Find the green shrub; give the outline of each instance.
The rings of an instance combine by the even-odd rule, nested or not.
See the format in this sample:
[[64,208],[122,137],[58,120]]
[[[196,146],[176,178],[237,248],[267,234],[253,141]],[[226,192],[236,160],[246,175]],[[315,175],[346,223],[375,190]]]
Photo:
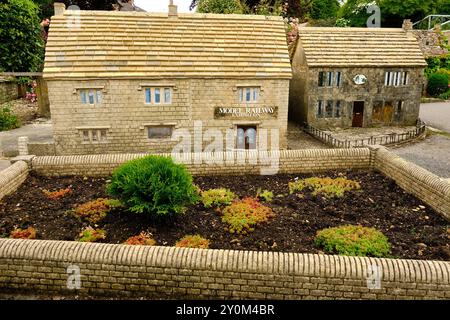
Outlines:
[[201,200],[205,208],[209,208],[213,206],[220,207],[218,206],[224,205],[228,205],[232,203],[232,202],[236,197],[236,196],[233,192],[228,189],[220,188],[222,189],[212,189],[204,191],[201,192]]
[[263,201],[267,202],[271,202],[273,200],[274,196],[273,192],[268,190],[263,190],[259,189],[257,190],[257,194],[256,196]]
[[291,194],[303,191],[305,188],[313,191],[312,195],[316,195],[320,194],[328,198],[338,197],[342,197],[346,192],[354,190],[359,190],[360,186],[358,182],[341,177],[335,179],[327,177],[326,178],[312,177],[313,178],[301,179],[297,180],[293,182],[289,182],[289,189]]
[[20,126],[20,122],[17,116],[12,113],[9,107],[4,107],[0,109],[0,131],[4,131],[13,129],[21,127]]
[[196,190],[192,182],[192,177],[183,165],[175,164],[171,158],[152,155],[130,161],[120,166],[114,171],[110,182],[107,187],[108,194],[120,200],[122,204],[128,208],[131,212],[151,214],[157,217],[167,217],[185,212],[185,206],[196,202],[198,198]]
[[230,14],[241,14],[244,12],[244,8],[239,0],[199,0],[197,7],[197,12],[202,13]]
[[261,223],[266,222],[275,215],[271,208],[263,205],[256,199],[252,198],[247,198],[235,202],[223,210],[222,222],[226,223],[230,226],[228,229],[230,233],[245,234],[248,232],[253,231],[255,226]]
[[326,252],[332,254],[355,256],[387,257],[390,253],[390,243],[385,235],[373,228],[351,225],[325,229],[318,232],[315,239],[315,244],[321,248]]
[[440,97],[437,98],[445,100],[450,100],[450,88],[448,91],[438,96]]
[[429,77],[428,82],[427,90],[428,94],[434,97],[436,97],[444,93],[449,89],[448,87],[449,81],[449,77],[447,74],[439,73],[434,73]]
[[95,229],[91,227],[86,227],[79,235],[78,241],[81,242],[97,242],[106,239],[106,234],[105,230],[101,229]]

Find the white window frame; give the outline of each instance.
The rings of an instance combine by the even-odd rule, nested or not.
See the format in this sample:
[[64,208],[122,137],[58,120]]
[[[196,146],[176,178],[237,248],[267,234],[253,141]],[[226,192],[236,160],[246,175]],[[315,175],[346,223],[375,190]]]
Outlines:
[[[171,105],[173,101],[173,87],[165,86],[145,86],[144,88],[143,86],[144,98],[144,104],[147,105]],[[156,102],[156,90],[159,90],[159,102]],[[150,90],[150,102],[147,102],[147,91]],[[169,98],[167,101],[166,96],[166,90],[169,90]]]
[[[97,127],[89,128],[83,127],[80,127],[76,128],[79,132],[81,139],[82,144],[98,144],[107,143],[109,142],[108,137],[108,135],[109,127]],[[104,134],[101,133],[103,132]]]
[[[238,95],[238,99],[239,103],[258,103],[260,95],[261,88],[257,86],[251,87],[253,86],[238,86],[237,89]],[[247,94],[249,91],[249,100],[247,100]]]
[[[103,104],[103,90],[94,88],[90,89],[77,89],[78,93],[78,96],[81,100],[81,104],[84,106],[93,106],[91,107],[99,106]],[[93,95],[93,103],[90,102],[90,93],[94,94]],[[86,101],[84,104],[83,100],[83,95],[85,95]]]
[[407,71],[385,71],[385,80],[384,82],[385,86],[391,87],[395,87],[408,86],[410,77],[409,76],[409,72]]

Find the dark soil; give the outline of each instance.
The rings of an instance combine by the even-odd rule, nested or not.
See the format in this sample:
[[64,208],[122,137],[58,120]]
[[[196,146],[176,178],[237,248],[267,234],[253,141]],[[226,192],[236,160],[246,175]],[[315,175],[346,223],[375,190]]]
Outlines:
[[[310,253],[320,253],[313,240],[317,231],[325,228],[349,224],[357,224],[375,228],[383,232],[389,239],[392,245],[392,254],[394,258],[450,260],[449,225],[439,214],[416,198],[404,191],[391,180],[376,172],[361,171],[331,172],[323,176],[336,177],[342,175],[361,183],[362,191],[348,192],[344,197],[328,199],[305,192],[303,200],[296,195],[289,195],[287,183],[297,177],[308,177],[313,175],[241,176],[209,177],[195,177],[195,183],[204,190],[211,188],[228,188],[241,197],[254,196],[259,188],[271,190],[277,197],[269,204],[277,215],[267,223],[257,226],[253,232],[244,236],[235,235],[228,232],[218,212],[214,209],[206,209],[200,204],[189,207],[186,214],[165,223],[151,220],[147,215],[132,214],[123,209],[113,211],[95,227],[104,228],[107,233],[107,243],[122,243],[129,237],[144,231],[152,233],[158,245],[173,246],[177,240],[187,234],[199,234],[211,241],[211,248],[246,250],[256,250]],[[7,237],[15,227],[25,228],[32,225],[36,229],[40,239],[63,240],[74,240],[87,224],[65,212],[77,205],[101,197],[106,197],[105,188],[108,179],[74,177],[48,178],[31,175],[15,194],[5,197],[0,203],[0,236]],[[73,192],[58,200],[48,200],[42,190],[54,190],[71,187]]]

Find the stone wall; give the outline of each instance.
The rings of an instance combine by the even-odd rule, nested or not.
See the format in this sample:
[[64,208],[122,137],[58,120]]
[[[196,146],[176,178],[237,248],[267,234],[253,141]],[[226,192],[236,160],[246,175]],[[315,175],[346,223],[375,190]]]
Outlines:
[[[185,141],[190,140],[191,148],[187,152],[200,152],[204,150],[193,150],[194,142],[204,147],[208,144],[211,137],[201,138],[208,129],[218,130],[222,135],[223,146],[220,150],[235,149],[235,136],[231,139],[232,145],[227,147],[225,140],[226,129],[232,130],[232,135],[236,135],[236,126],[246,124],[257,126],[258,132],[262,129],[275,129],[279,131],[280,149],[287,149],[287,128],[289,80],[268,80],[240,79],[236,80],[204,79],[165,80],[104,80],[82,81],[47,81],[56,150],[57,155],[151,152],[170,152],[181,140]],[[214,112],[216,107],[277,107],[277,117],[216,118]],[[168,105],[145,105],[145,91],[144,87],[172,87],[172,103]],[[177,129],[186,129],[180,136],[173,139],[148,139],[147,128],[153,125],[167,125]],[[83,88],[100,88],[102,92],[102,102],[99,106],[82,105],[79,92]],[[239,103],[237,86],[250,86],[261,87],[258,103]],[[107,141],[83,142],[83,130],[106,130]],[[202,121],[202,128],[194,132],[195,121]]]
[[[371,165],[371,154],[368,148],[355,148],[351,149],[322,149],[300,150],[283,150],[269,153],[257,152],[232,152],[212,154],[187,154],[183,156],[176,155],[175,160],[185,164],[190,172],[195,175],[248,174],[304,173],[351,169],[369,169]],[[32,170],[40,175],[51,176],[79,175],[88,176],[109,176],[114,169],[121,164],[132,159],[145,156],[145,154],[113,154],[114,155],[53,156],[35,157],[32,161]],[[160,154],[167,156],[171,154]]]
[[17,190],[17,188],[26,180],[29,171],[28,166],[24,161],[18,161],[4,170],[0,171],[0,200],[5,196],[10,194]]
[[0,104],[17,99],[18,97],[18,87],[16,83],[12,81],[0,78]]
[[440,30],[436,31],[437,30],[413,30],[413,34],[417,39],[423,53],[426,58],[443,55],[449,52],[445,49],[442,47],[445,45],[444,38],[440,32]]
[[[191,249],[164,247],[132,246],[53,241],[0,239],[0,290],[4,292],[14,292],[51,295],[56,294],[128,297],[213,299],[422,299],[450,299],[450,262],[389,259],[365,258],[308,254]],[[68,289],[67,283],[75,284],[67,278],[78,268],[80,272],[80,288],[73,290]],[[380,283],[372,283],[374,269],[380,274]]]
[[375,168],[392,179],[402,188],[406,191],[414,195],[429,205],[438,212],[442,214],[447,220],[450,220],[450,183],[442,179],[419,166],[405,160],[384,148],[380,148],[375,154],[374,163]]
[[[305,95],[291,101],[291,108],[299,108],[304,111],[297,111],[296,122],[306,122],[318,128],[323,129],[338,127],[351,127],[353,118],[353,102],[358,101],[364,101],[363,127],[369,127],[379,125],[415,125],[419,115],[420,101],[424,83],[423,68],[310,68],[300,74],[308,81],[301,84],[304,88]],[[335,101],[340,100],[342,104],[341,117],[317,117],[318,100],[327,101]],[[319,71],[338,71],[342,72],[343,81],[341,87],[318,87]],[[384,85],[385,77],[385,71],[400,71],[409,73],[409,85],[396,87]],[[373,112],[374,102],[383,105],[388,102],[392,104],[391,113],[383,115],[387,120],[376,121]],[[353,78],[359,74],[363,74],[369,79],[365,85],[357,85],[353,83]],[[397,119],[394,115],[399,101],[403,101],[402,111]],[[291,93],[295,90],[291,87]]]

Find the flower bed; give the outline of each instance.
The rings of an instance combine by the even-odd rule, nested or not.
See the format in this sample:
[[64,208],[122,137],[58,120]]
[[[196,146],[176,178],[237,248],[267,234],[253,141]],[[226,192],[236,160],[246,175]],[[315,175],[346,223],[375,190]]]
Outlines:
[[[233,192],[240,200],[257,197],[261,190],[273,192],[273,201],[256,200],[273,211],[262,223],[257,223],[248,233],[231,233],[229,226],[223,219],[223,212],[227,205],[205,207],[201,202],[188,206],[185,213],[167,220],[152,219],[149,215],[129,212],[123,207],[113,206],[101,221],[93,223],[74,215],[72,211],[81,205],[95,200],[108,198],[106,191],[107,178],[87,178],[77,177],[47,178],[31,174],[17,192],[2,199],[0,206],[0,236],[9,237],[11,232],[17,228],[25,229],[31,226],[36,230],[38,239],[71,240],[79,239],[80,233],[89,226],[105,231],[106,237],[100,242],[125,243],[129,238],[145,232],[152,235],[158,246],[173,246],[186,235],[198,235],[209,241],[209,248],[221,249],[321,253],[324,249],[316,245],[314,240],[318,231],[327,228],[351,224],[372,227],[382,232],[391,244],[391,257],[420,259],[449,260],[448,223],[431,208],[401,189],[392,180],[372,171],[334,172],[318,175],[322,178],[346,178],[358,182],[360,189],[350,190],[333,198],[309,188],[291,194],[288,182],[314,177],[313,175],[242,176],[194,177],[194,183],[202,190],[226,188]],[[57,199],[49,199],[44,190],[55,192],[68,189],[72,191]]]

